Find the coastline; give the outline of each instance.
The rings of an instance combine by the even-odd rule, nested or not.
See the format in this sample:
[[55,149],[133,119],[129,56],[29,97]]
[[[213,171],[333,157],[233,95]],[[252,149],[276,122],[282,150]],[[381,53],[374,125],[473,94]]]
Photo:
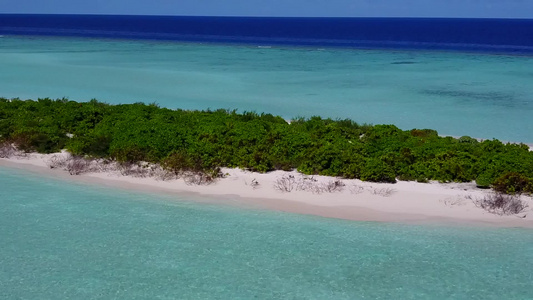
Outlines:
[[[501,143],[506,144],[523,144],[529,147],[529,151],[532,152],[533,152],[533,143],[527,142],[522,142],[504,141],[500,140]],[[451,135],[445,135],[447,134],[441,135],[439,134],[440,137],[451,137],[455,139],[457,139],[461,138],[461,136]],[[482,138],[472,137],[479,142],[482,142],[486,140],[491,140]]]
[[[476,206],[474,200],[485,196],[489,191],[476,188],[474,183],[421,183],[400,181],[394,184],[375,183],[344,179],[340,180],[344,186],[337,188],[330,184],[338,179],[332,177],[320,176],[305,177],[295,171],[291,172],[277,171],[264,174],[234,169],[223,168],[224,177],[209,185],[191,185],[181,179],[163,180],[152,177],[143,178],[123,175],[115,171],[85,173],[81,175],[69,175],[66,171],[51,168],[46,164],[53,154],[32,154],[24,157],[0,158],[0,167],[24,169],[45,177],[53,177],[58,179],[152,194],[179,195],[183,196],[192,195],[201,197],[191,197],[198,201],[256,209],[261,209],[358,221],[370,221],[414,224],[507,227],[516,227],[533,228],[533,197],[521,196],[530,205],[526,210],[518,215],[502,216],[490,213]],[[288,178],[293,175],[294,182],[312,182],[311,186],[320,186],[320,189],[307,188],[303,190],[294,189],[289,192],[283,192],[275,188],[281,180]]]

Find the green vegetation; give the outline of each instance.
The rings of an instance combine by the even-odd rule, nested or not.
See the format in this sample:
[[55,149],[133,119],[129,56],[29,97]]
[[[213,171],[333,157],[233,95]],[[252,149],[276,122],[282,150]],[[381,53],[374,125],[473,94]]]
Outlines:
[[469,137],[439,137],[435,130],[419,130],[403,131],[392,125],[361,125],[349,120],[334,120],[317,117],[293,120],[289,125],[283,118],[267,114],[221,110],[211,111],[189,111],[161,108],[154,104],[142,104],[110,105],[93,100],[85,104],[67,100],[40,99],[36,101],[0,98],[0,142],[15,143],[19,149],[44,153],[56,152],[65,148],[73,154],[108,158],[123,162],[149,161],[160,164],[168,170],[177,172],[185,170],[213,172],[219,167],[236,167],[262,172],[297,169],[302,173],[335,176],[381,182],[394,182],[398,179],[425,182],[431,180],[463,182],[476,181],[480,187],[492,187],[506,193],[533,193],[533,155],[524,144],[504,144],[497,140],[478,141]]

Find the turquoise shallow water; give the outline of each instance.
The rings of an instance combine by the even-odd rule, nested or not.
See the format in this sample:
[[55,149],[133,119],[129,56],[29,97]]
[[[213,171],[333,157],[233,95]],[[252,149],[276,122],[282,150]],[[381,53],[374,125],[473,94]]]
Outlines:
[[436,128],[441,134],[458,136],[467,135],[480,138],[533,143],[533,124],[530,120],[533,113],[533,61],[532,57],[436,52],[289,48],[187,44],[171,42],[163,42],[62,38],[40,38],[3,36],[0,40],[0,95],[6,97],[36,98],[41,97],[68,97],[74,100],[89,100],[93,98],[112,103],[155,102],[165,107],[191,109],[224,108],[275,113],[287,118],[317,115],[336,118],[350,118],[359,122],[395,124],[404,129],[421,128]]
[[533,299],[533,231],[527,229],[461,228],[353,222],[195,203],[188,199],[127,192],[43,178],[24,171],[0,167],[0,299],[307,299]]

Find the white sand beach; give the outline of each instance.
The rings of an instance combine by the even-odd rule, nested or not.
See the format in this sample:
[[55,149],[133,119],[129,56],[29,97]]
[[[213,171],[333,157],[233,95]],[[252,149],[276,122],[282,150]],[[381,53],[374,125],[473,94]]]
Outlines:
[[476,188],[475,183],[422,183],[401,181],[395,184],[373,183],[322,176],[304,176],[295,171],[291,172],[277,171],[263,174],[235,169],[223,169],[224,177],[208,185],[187,184],[183,179],[162,180],[152,177],[143,177],[123,176],[119,171],[96,172],[85,173],[81,175],[70,175],[66,170],[52,169],[47,165],[53,154],[29,154],[25,157],[0,158],[0,167],[22,168],[46,176],[71,181],[152,193],[179,194],[195,194],[203,196],[207,202],[228,204],[257,209],[265,209],[295,213],[362,221],[397,222],[415,224],[478,225],[533,228],[533,199],[528,196],[521,196],[522,200],[529,204],[528,208],[520,214],[503,216],[487,212],[474,202],[491,192]]

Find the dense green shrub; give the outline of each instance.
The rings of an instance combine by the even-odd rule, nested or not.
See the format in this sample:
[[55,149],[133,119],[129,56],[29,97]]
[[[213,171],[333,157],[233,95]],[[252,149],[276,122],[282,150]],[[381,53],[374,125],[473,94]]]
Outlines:
[[476,179],[476,184],[478,188],[490,188],[493,181],[491,174],[487,173],[481,173]]
[[381,160],[376,158],[372,158],[367,161],[361,173],[360,179],[364,181],[381,182],[396,183],[396,177],[391,167],[385,163]]
[[519,173],[515,172],[506,172],[494,181],[492,185],[494,189],[499,192],[510,194],[532,193],[533,191],[531,188],[532,186],[532,180],[525,176]]
[[158,163],[177,174],[181,172],[217,172],[217,167],[236,167],[261,172],[296,169],[306,174],[317,174],[382,182],[394,182],[398,179],[427,182],[431,180],[465,182],[475,181],[481,187],[490,187],[508,193],[533,192],[533,154],[526,145],[504,144],[497,140],[478,141],[469,137],[439,137],[435,130],[425,129],[402,130],[393,125],[377,125],[359,124],[351,120],[332,120],[315,116],[308,119],[298,118],[289,123],[279,116],[250,112],[238,113],[234,110],[197,111],[173,110],[143,103],[111,105],[92,100],[84,103],[62,99],[54,100],[46,98],[37,101],[0,98],[0,142],[14,143],[22,150],[46,153],[55,152],[65,148],[74,154],[113,159],[122,162],[148,161]]
[[426,129],[412,129],[410,132],[411,135],[415,137],[427,138],[430,137],[436,137],[438,136],[438,132],[436,130]]
[[479,141],[475,139],[468,136],[463,136],[459,138],[458,137],[458,142],[461,143],[473,144],[477,144],[478,142]]

